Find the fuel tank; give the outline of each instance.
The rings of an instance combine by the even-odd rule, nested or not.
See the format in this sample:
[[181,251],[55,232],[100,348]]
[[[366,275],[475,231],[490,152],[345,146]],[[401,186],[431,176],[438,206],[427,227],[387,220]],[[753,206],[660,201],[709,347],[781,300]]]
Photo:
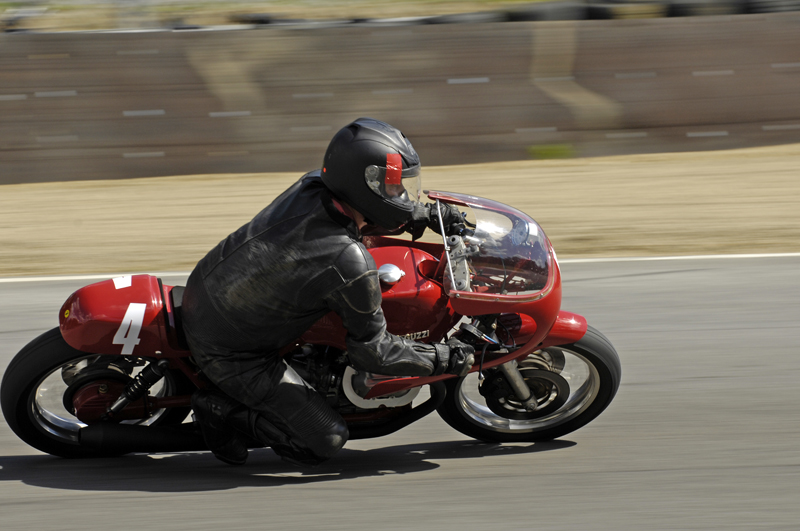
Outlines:
[[[385,265],[395,265],[403,274],[395,284],[381,282],[383,302],[382,307],[387,323],[387,330],[393,334],[424,342],[438,341],[460,318],[453,310],[441,284],[433,280],[439,267],[439,260],[429,253],[421,249],[403,246],[386,246],[369,249],[379,269]],[[300,339],[301,343],[327,344],[341,349],[345,349],[345,332],[340,318],[335,313],[329,313],[313,325]]]

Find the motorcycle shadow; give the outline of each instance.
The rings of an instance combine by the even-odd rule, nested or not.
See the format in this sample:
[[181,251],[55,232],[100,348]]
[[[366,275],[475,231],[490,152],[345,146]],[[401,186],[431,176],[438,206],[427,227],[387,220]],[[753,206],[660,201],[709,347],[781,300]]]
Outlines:
[[20,481],[27,485],[75,491],[203,492],[248,487],[275,487],[429,471],[441,467],[436,461],[452,459],[495,458],[538,453],[568,448],[577,444],[570,441],[556,441],[518,445],[491,444],[474,441],[451,441],[445,442],[401,445],[364,450],[344,449],[330,461],[313,468],[301,468],[282,461],[269,449],[251,450],[247,464],[239,467],[228,466],[218,461],[208,452],[198,452],[175,454],[135,454],[114,458],[82,459],[63,459],[50,456],[18,456],[0,457],[0,481]]

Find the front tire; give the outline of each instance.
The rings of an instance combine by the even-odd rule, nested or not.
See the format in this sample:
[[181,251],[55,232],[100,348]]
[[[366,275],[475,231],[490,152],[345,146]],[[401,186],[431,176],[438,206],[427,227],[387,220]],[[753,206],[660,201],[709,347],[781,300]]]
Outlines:
[[575,431],[594,419],[611,403],[619,387],[621,375],[620,361],[614,347],[599,331],[590,326],[585,335],[575,343],[544,349],[533,353],[519,363],[520,372],[539,403],[536,411],[528,411],[509,393],[504,394],[499,370],[488,371],[484,386],[493,385],[492,377],[501,383],[490,392],[485,388],[480,393],[477,373],[471,373],[465,377],[445,381],[447,396],[437,411],[444,421],[461,433],[485,442],[534,442],[551,440]]
[[[0,386],[0,405],[7,423],[17,436],[32,447],[49,454],[67,458],[84,457],[101,457],[121,454],[82,447],[79,438],[79,429],[85,425],[72,414],[64,403],[64,395],[71,389],[70,384],[81,378],[89,381],[94,373],[99,378],[106,378],[116,372],[121,380],[129,379],[130,375],[119,369],[125,365],[121,362],[132,360],[118,356],[103,356],[79,351],[68,345],[61,335],[59,328],[54,328],[33,340],[18,353],[8,366]],[[163,380],[154,387],[155,394],[162,396],[191,393],[189,381],[179,371],[169,371]],[[189,408],[161,409],[148,418],[123,422],[150,425],[180,424],[188,413]]]

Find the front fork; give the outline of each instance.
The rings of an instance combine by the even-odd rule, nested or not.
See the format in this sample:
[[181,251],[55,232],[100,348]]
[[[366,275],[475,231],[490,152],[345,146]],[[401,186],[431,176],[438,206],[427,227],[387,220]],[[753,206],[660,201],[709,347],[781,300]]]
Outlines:
[[[537,398],[531,391],[518,368],[518,363],[515,358],[498,366],[516,397],[527,411],[535,411],[538,406]],[[496,334],[497,320],[497,315],[488,315],[475,318],[471,324],[462,323],[460,329],[463,334],[469,336],[479,344],[483,342],[485,347],[491,344],[502,346]],[[481,357],[481,370],[478,378],[483,381],[482,363]]]
[[526,410],[530,411],[534,411],[538,408],[538,403],[536,398],[531,391],[521,374],[516,360],[512,360],[500,365],[499,368],[506,378],[509,385]]

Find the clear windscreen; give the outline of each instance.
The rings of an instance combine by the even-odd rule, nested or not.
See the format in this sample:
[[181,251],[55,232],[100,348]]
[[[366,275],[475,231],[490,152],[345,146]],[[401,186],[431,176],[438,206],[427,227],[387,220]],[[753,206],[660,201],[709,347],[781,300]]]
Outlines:
[[538,224],[527,215],[513,208],[498,202],[462,194],[434,192],[429,195],[434,198],[453,203],[467,213],[468,231],[462,235],[445,238],[445,244],[449,249],[449,270],[445,277],[446,288],[451,292],[517,296],[534,294],[544,289],[548,282],[551,262],[547,238]]

